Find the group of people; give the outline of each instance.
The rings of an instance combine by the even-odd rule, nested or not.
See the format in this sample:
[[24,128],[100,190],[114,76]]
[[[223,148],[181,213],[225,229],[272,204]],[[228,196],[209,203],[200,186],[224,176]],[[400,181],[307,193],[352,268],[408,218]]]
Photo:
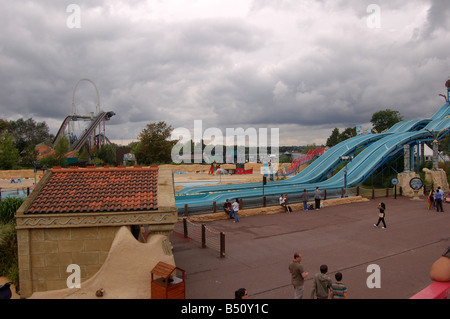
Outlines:
[[[342,281],[343,276],[341,272],[337,272],[335,275],[335,282],[332,282],[331,278],[327,275],[328,270],[328,266],[324,264],[320,266],[320,273],[316,273],[313,279],[313,284],[311,292],[311,299],[346,299],[348,298],[346,285]],[[309,272],[305,272],[303,265],[301,264],[302,256],[299,252],[295,252],[293,261],[289,265],[288,269],[291,275],[291,281],[294,288],[294,299],[302,299],[304,291],[304,280],[309,276]]]
[[239,213],[239,200],[237,197],[233,203],[231,203],[229,199],[227,199],[223,206],[225,213],[227,213],[228,214],[230,219],[234,219],[233,223],[234,222],[239,222],[238,211]]
[[[306,189],[305,188],[301,196],[301,200],[303,204],[303,209],[306,210],[311,210],[315,209],[318,210],[321,208],[322,192],[319,188],[320,187],[316,187],[316,189],[314,192],[314,207],[311,203],[308,207],[309,195]],[[292,208],[288,205],[288,195],[286,194],[281,194],[280,199],[279,197],[280,206],[284,207],[286,213],[291,212],[292,212]]]
[[442,204],[444,199],[444,194],[443,190],[439,187],[435,191],[432,187],[428,196],[428,209],[435,208],[438,213],[440,211],[443,212],[443,208]]

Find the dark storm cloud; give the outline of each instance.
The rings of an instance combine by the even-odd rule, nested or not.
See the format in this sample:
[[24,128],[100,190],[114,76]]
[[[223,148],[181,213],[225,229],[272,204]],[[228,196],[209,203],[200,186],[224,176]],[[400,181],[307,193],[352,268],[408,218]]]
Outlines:
[[[26,1],[12,2],[1,1],[0,26],[3,30],[0,36],[0,104],[3,118],[31,117],[53,123],[51,129],[55,132],[65,116],[71,112],[73,90],[79,79],[90,78],[98,87],[102,109],[117,113],[107,125],[110,138],[135,138],[147,123],[163,120],[174,127],[192,127],[195,119],[204,120],[204,127],[279,127],[281,136],[286,135],[294,143],[324,142],[334,127],[345,127],[368,123],[373,112],[387,108],[398,110],[408,119],[429,117],[444,103],[438,96],[449,73],[448,42],[448,26],[449,10],[444,1],[378,1],[381,11],[381,29],[370,29],[366,23],[369,13],[366,8],[374,1],[266,1],[214,2],[221,7],[216,10],[211,1],[181,1],[179,10],[174,2],[140,1],[73,1],[81,7],[81,29],[67,28],[67,3]],[[75,102],[78,113],[88,113],[94,110],[97,98],[91,83],[83,82],[77,88]]]

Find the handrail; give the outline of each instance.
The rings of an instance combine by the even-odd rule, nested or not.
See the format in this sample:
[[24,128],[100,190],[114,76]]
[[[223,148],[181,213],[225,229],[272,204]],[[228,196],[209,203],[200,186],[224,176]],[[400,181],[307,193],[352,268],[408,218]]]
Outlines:
[[425,288],[410,298],[411,299],[450,299],[450,282],[435,282]]

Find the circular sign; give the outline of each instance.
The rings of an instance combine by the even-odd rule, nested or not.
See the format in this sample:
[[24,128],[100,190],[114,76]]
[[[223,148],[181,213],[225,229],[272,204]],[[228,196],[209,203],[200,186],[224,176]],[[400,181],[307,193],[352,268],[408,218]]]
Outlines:
[[398,179],[394,178],[393,180],[392,178],[392,183],[393,185],[397,185],[398,183]]
[[415,177],[411,179],[409,183],[410,187],[414,190],[418,190],[422,188],[423,186],[423,182],[420,178],[416,177]]

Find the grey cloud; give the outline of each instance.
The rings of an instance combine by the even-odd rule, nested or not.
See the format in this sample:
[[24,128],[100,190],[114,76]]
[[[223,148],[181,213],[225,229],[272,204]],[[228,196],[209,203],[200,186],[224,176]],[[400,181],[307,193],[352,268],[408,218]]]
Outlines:
[[[426,25],[416,24],[407,38],[400,38],[391,30],[370,30],[365,26],[366,8],[372,1],[317,1],[319,19],[305,17],[301,9],[304,1],[253,1],[247,18],[230,17],[174,20],[170,21],[151,17],[134,20],[113,10],[120,2],[80,2],[82,18],[80,30],[66,27],[66,5],[59,2],[2,2],[3,11],[0,15],[0,65],[2,69],[0,87],[2,116],[48,118],[53,123],[60,121],[70,112],[74,86],[80,78],[89,78],[95,82],[99,90],[102,108],[116,112],[108,125],[107,132],[111,138],[135,138],[147,123],[163,120],[174,127],[191,127],[195,119],[204,119],[204,127],[280,127],[280,135],[296,136],[307,135],[306,131],[316,130],[324,141],[334,127],[344,127],[367,123],[374,112],[386,108],[399,110],[407,119],[421,118],[435,112],[444,102],[438,96],[448,75],[448,10],[443,1],[430,1]],[[81,112],[89,112],[96,106],[92,86],[84,82],[77,91],[76,102]],[[384,12],[400,12],[409,1],[378,1]],[[294,28],[282,30],[279,24],[286,13],[286,19],[292,19]],[[259,21],[263,11],[276,13],[273,20]],[[131,9],[143,9],[144,2],[126,2]],[[322,31],[320,27],[329,23],[337,28],[333,31]],[[421,7],[428,1],[418,1]],[[317,133],[310,138],[318,139]]]

